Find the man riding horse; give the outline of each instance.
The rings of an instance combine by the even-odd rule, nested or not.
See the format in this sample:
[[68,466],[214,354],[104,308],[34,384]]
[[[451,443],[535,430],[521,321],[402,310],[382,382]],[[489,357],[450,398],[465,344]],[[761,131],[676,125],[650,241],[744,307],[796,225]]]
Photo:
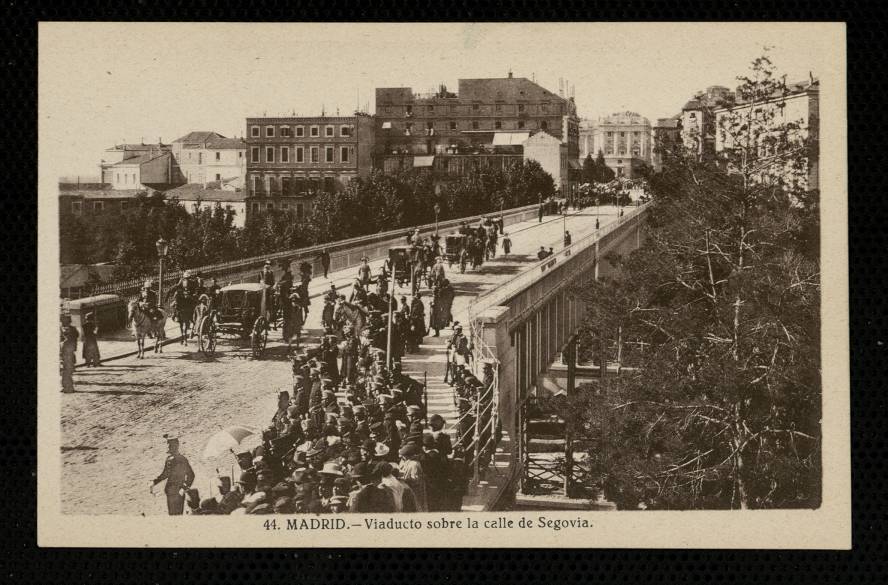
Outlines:
[[145,281],[140,293],[139,301],[140,307],[148,316],[152,322],[156,322],[163,317],[158,307],[158,292],[153,288],[154,284],[150,279]]

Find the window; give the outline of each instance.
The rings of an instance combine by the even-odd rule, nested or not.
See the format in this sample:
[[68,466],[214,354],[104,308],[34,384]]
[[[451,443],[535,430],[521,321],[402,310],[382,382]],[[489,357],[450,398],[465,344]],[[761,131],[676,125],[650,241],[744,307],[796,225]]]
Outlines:
[[320,189],[320,178],[318,177],[312,177],[309,179],[310,191],[313,192],[318,192]]
[[221,181],[221,174],[217,173],[216,175],[215,173],[215,181]]
[[521,113],[525,112],[525,104],[518,104],[518,112]]
[[290,206],[288,202],[283,202],[282,205],[282,209],[287,210],[289,210]]
[[387,105],[383,108],[385,113],[391,113],[391,106]]
[[324,192],[331,193],[335,192],[335,183],[333,177],[327,176],[329,177],[324,177]]
[[260,148],[258,147],[251,147],[251,162],[254,163],[259,163],[260,161]]
[[434,105],[429,105],[427,109],[428,113],[434,113]]
[[121,201],[121,206],[120,204],[121,211],[124,211],[128,209],[130,202],[128,201]]
[[349,151],[348,147],[341,147],[340,152],[340,162],[345,163],[349,162]]
[[252,187],[252,192],[255,193],[257,192],[259,188],[258,183],[258,176],[254,175],[251,177]]
[[546,101],[545,103],[542,103],[540,107],[542,113],[548,113],[549,109],[549,105]]
[[238,151],[238,159],[244,158],[243,157],[243,151]]
[[257,126],[252,126],[251,129],[251,137],[255,138],[260,137],[260,128]]
[[285,146],[281,147],[280,162],[284,163],[288,163],[289,161],[289,147]]
[[472,124],[472,129],[474,130],[478,130],[479,128],[479,122],[477,121],[473,121]]
[[82,211],[82,202],[80,201],[72,201],[71,204],[71,208],[72,212],[76,215],[80,215]]
[[274,208],[274,204],[270,202],[269,202],[267,203],[266,204],[266,210],[273,210]]
[[497,103],[496,105],[495,103],[495,112],[497,112],[498,113],[502,111],[502,104]]
[[280,130],[280,136],[283,137],[290,137],[291,135],[291,130],[289,126],[282,126]]
[[272,147],[266,147],[266,162],[269,163],[273,163],[275,159],[274,152],[274,148]]
[[301,220],[304,216],[304,207],[303,203],[297,203],[296,206],[296,217]]
[[201,152],[199,153],[198,154],[198,164],[203,164],[203,153]]
[[102,201],[95,201],[93,207],[94,207],[94,211],[99,212],[103,211],[104,209],[104,202]]
[[412,135],[413,127],[413,123],[406,123],[405,126],[405,134],[408,135]]
[[472,110],[475,111],[479,111],[480,109],[480,104],[476,103],[472,104]]
[[450,131],[451,130],[457,130],[457,122],[453,121],[452,120],[449,124]]
[[292,181],[290,177],[281,177],[281,189],[282,193],[287,195],[291,193]]
[[326,126],[325,129],[325,136],[328,137],[333,137],[334,135],[334,127],[332,126]]
[[541,130],[546,131],[548,130],[548,122],[544,120],[540,122],[540,126]]
[[275,135],[275,130],[273,126],[266,126],[266,130],[265,135],[267,137],[274,137]]
[[269,193],[276,191],[276,181],[274,176],[268,176],[267,179],[268,185],[268,189]]
[[251,206],[251,211],[255,213],[257,213],[260,211],[259,204],[258,202],[253,202]]
[[295,182],[295,193],[298,194],[304,193],[306,190],[306,181],[304,177],[296,177]]
[[310,136],[313,137],[318,137],[319,135],[319,127],[317,126],[311,126],[310,131]]
[[318,163],[319,161],[319,147],[315,146],[313,146],[310,150],[311,162],[314,163]]
[[304,148],[302,147],[296,147],[295,152],[295,162],[298,163],[303,163],[304,161]]
[[221,159],[221,152],[217,151],[215,153],[215,159],[216,161],[220,161]]
[[498,120],[496,121],[495,122],[495,129],[501,129],[502,127],[502,122]]
[[518,129],[524,129],[525,127],[525,123],[522,119],[521,121],[518,121]]
[[120,175],[118,172],[116,175],[116,182],[119,183],[120,183]]
[[304,127],[302,126],[296,126],[296,137],[303,137],[304,135]]
[[325,149],[325,162],[328,163],[333,163],[334,161],[334,147],[330,146],[326,146]]
[[340,125],[340,136],[343,137],[347,137],[351,136],[350,127],[346,125],[342,125],[341,127]]
[[406,114],[408,117],[413,115],[413,106],[411,105],[407,105],[406,108]]

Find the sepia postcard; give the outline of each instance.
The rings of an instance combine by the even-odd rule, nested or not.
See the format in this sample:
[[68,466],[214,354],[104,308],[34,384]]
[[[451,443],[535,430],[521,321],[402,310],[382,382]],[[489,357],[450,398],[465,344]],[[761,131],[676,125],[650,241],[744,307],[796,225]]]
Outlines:
[[845,27],[843,23],[64,23],[47,21],[39,26],[38,545],[48,547],[640,547],[848,549],[851,545]]

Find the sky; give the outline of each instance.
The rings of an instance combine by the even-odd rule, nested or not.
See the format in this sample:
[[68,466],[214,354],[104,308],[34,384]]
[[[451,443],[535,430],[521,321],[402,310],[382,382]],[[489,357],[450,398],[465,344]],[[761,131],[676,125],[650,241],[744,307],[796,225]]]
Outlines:
[[40,23],[38,124],[51,126],[52,146],[41,150],[41,163],[60,175],[97,176],[104,149],[122,142],[169,142],[194,130],[214,130],[226,136],[243,136],[247,116],[290,115],[351,114],[358,103],[373,113],[375,87],[411,87],[418,92],[431,91],[442,82],[455,92],[458,78],[517,76],[531,79],[557,93],[561,77],[574,87],[579,116],[593,118],[628,109],[652,119],[674,115],[693,94],[711,85],[737,86],[736,77],[748,71],[749,63],[768,45],[774,65],[791,80],[807,79],[810,71],[818,78],[837,47],[810,24],[527,23],[501,24],[215,24]]

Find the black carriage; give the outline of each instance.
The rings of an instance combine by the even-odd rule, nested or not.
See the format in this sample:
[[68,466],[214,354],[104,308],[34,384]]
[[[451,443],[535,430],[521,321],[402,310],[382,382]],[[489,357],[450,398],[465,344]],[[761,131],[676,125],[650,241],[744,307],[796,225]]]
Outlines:
[[452,267],[454,263],[459,262],[460,252],[465,247],[466,241],[466,235],[462,234],[453,234],[445,237],[444,256],[448,263],[448,267]]
[[267,310],[270,291],[263,283],[242,283],[227,286],[221,289],[211,309],[202,317],[197,325],[198,342],[199,348],[205,355],[213,355],[216,345],[216,337],[221,334],[238,337],[243,340],[249,339],[252,357],[260,359],[267,343],[269,324]]
[[401,287],[410,282],[411,276],[411,248],[405,247],[396,247],[389,249],[389,258],[392,272],[391,279]]

